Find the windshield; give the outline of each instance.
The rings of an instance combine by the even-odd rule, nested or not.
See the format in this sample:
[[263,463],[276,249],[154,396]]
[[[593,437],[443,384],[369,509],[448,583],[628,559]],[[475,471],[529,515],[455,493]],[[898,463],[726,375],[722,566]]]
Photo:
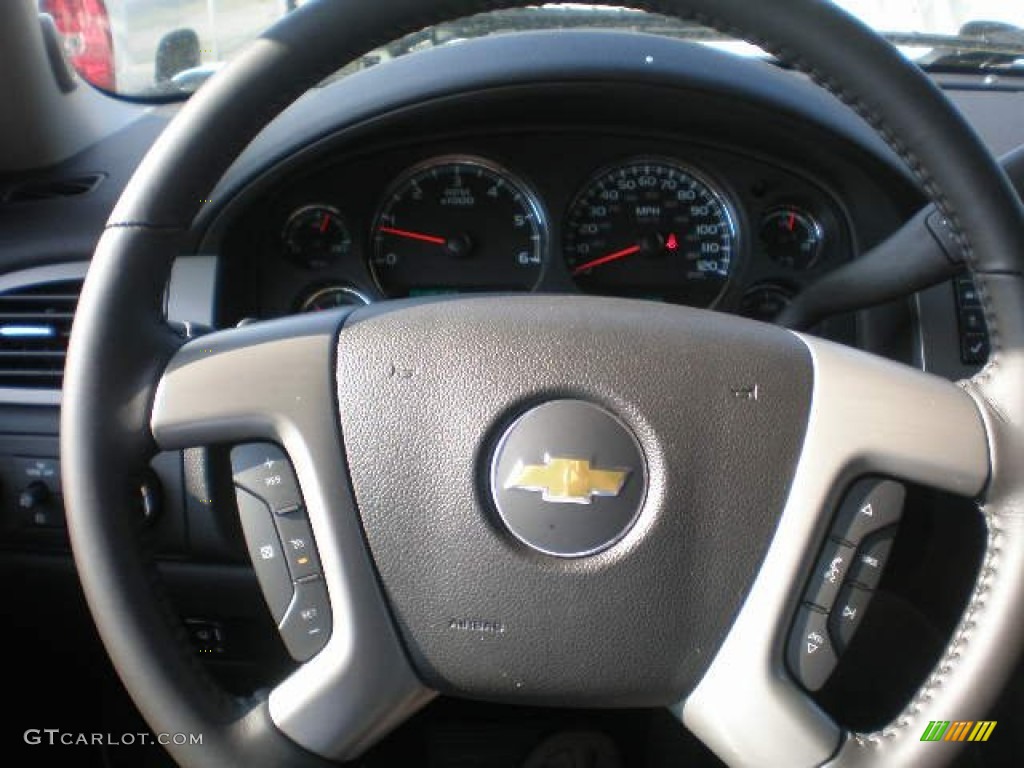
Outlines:
[[[93,85],[119,95],[136,98],[184,97],[196,89],[237,52],[281,16],[294,10],[305,0],[37,0],[41,11],[51,15],[63,39],[65,51],[80,75]],[[1024,74],[1024,2],[1004,0],[832,0],[880,32],[921,65],[933,69],[995,69]],[[724,46],[742,55],[765,55],[751,46],[730,46],[728,40],[710,30],[638,11],[581,4],[548,4],[525,9],[487,14],[426,30],[371,52],[341,72],[351,72],[412,51],[473,37],[532,29],[579,27],[620,29],[669,35]]]

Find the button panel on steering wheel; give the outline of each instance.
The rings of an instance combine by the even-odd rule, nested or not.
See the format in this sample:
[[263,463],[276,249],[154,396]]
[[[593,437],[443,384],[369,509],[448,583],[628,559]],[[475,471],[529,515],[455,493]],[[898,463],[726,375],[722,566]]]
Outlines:
[[859,481],[847,492],[809,581],[788,640],[786,655],[790,671],[805,688],[815,692],[825,684],[862,621],[887,561],[897,526],[902,515],[905,490],[902,485],[890,480],[872,478]]
[[240,519],[248,551],[267,604],[290,654],[298,661],[306,661],[320,651],[328,640],[331,629],[331,608],[322,576],[319,557],[296,478],[287,456],[275,445],[259,443],[237,446],[230,453]]

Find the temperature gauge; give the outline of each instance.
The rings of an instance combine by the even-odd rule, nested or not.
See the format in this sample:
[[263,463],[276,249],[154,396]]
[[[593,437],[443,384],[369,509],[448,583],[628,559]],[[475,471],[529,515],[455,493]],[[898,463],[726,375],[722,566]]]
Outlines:
[[807,270],[815,267],[820,258],[824,239],[823,230],[819,222],[807,212],[793,206],[785,206],[769,210],[763,218],[759,233],[760,243],[765,254],[775,262],[785,267],[796,270]]
[[313,205],[297,209],[289,217],[282,234],[285,256],[294,263],[309,269],[319,269],[337,261],[349,253],[352,245],[352,239],[347,226],[337,210],[329,206]]

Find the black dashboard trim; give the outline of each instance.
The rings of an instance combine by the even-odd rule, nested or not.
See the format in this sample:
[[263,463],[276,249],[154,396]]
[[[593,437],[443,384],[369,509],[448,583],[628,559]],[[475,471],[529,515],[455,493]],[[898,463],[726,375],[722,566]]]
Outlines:
[[212,252],[225,220],[240,197],[324,150],[354,137],[378,120],[412,106],[420,106],[450,96],[488,91],[507,86],[546,83],[629,83],[687,88],[767,109],[780,118],[787,115],[843,139],[884,163],[896,178],[903,178],[911,188],[912,178],[895,155],[856,114],[801,75],[758,60],[723,53],[701,45],[641,34],[597,31],[529,32],[468,41],[406,56],[312,90],[283,113],[256,138],[222,178],[194,223],[186,252]]

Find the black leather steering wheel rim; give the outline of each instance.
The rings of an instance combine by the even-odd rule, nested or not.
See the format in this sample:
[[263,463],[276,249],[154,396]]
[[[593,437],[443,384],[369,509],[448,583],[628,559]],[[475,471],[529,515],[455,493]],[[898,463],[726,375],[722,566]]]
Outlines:
[[[61,427],[62,468],[72,545],[89,605],[114,665],[154,731],[204,733],[203,745],[173,747],[176,758],[189,765],[314,765],[324,761],[291,742],[272,722],[265,701],[236,700],[213,687],[192,655],[161,595],[152,567],[136,546],[130,521],[133,480],[157,448],[150,422],[155,394],[166,365],[182,342],[164,324],[162,298],[178,246],[208,192],[247,143],[291,101],[330,72],[374,46],[437,21],[518,3],[453,1],[389,0],[373,3],[313,2],[279,22],[190,101],[147,156],[113,213],[95,255],[78,308],[67,365]],[[638,5],[652,11],[687,17],[759,44],[810,75],[860,113],[901,155],[957,230],[980,288],[992,338],[992,357],[984,372],[964,385],[980,405],[991,444],[992,479],[982,506],[991,532],[984,567],[962,623],[940,665],[902,716],[877,734],[853,736],[840,750],[835,764],[927,764],[948,759],[949,751],[922,752],[913,728],[939,705],[976,711],[990,703],[1020,650],[1023,622],[1013,621],[1012,599],[1024,595],[1024,527],[1019,511],[1023,373],[1020,369],[1024,319],[1020,279],[1024,246],[1024,210],[1002,171],[974,133],[925,76],[871,32],[822,1],[798,0],[751,4],[745,0],[682,0]]]

